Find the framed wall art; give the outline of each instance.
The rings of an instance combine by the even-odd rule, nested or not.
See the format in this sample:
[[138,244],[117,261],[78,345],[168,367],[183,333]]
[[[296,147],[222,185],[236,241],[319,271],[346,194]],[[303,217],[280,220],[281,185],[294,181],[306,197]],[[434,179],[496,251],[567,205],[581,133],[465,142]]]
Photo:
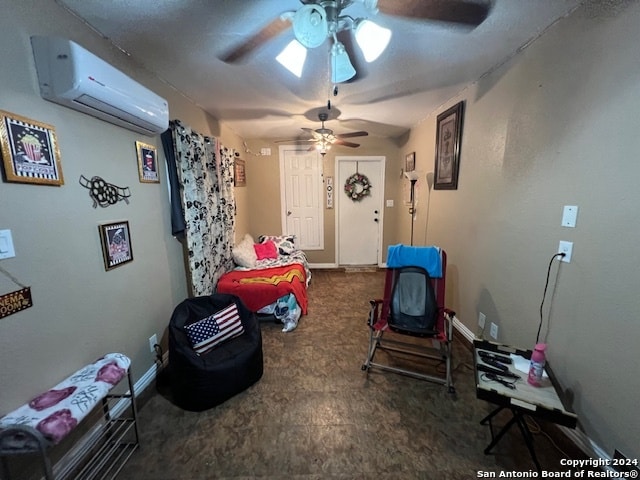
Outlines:
[[101,242],[103,254],[104,264],[107,271],[125,264],[133,260],[131,240],[129,225],[128,221],[115,222],[117,223],[102,224],[98,226]]
[[234,186],[238,187],[242,186],[246,186],[246,180],[245,161],[237,158],[234,161]]
[[140,182],[145,183],[160,183],[159,177],[157,155],[157,149],[153,146],[137,141],[136,142],[136,147],[138,164],[139,178]]
[[434,190],[443,190],[448,189],[453,190],[457,189],[459,172],[460,150],[463,120],[463,102],[460,102],[437,116],[436,141],[435,167],[434,172]]
[[405,170],[406,172],[410,172],[415,170],[415,152],[414,152],[407,154],[405,158]]
[[64,181],[61,167],[60,154],[54,127],[50,125],[23,117],[19,115],[0,110],[0,140],[6,181],[11,182],[59,186],[63,185]]

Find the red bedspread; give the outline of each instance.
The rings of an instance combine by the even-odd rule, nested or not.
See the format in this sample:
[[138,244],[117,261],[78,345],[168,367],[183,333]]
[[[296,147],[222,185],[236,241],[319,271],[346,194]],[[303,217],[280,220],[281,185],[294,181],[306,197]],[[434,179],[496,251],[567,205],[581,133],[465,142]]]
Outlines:
[[254,270],[234,270],[225,274],[219,279],[216,289],[217,293],[226,293],[238,296],[249,309],[254,312],[274,302],[279,298],[290,293],[294,294],[297,302],[301,309],[303,314],[307,313],[308,300],[306,286],[306,276],[304,268],[301,264],[293,264],[285,266]]

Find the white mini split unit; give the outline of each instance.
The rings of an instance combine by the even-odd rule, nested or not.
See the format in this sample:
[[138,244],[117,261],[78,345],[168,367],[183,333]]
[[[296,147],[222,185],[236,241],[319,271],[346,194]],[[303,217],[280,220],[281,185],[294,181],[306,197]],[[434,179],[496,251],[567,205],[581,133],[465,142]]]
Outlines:
[[70,40],[60,38],[40,36],[32,36],[31,40],[38,77],[41,96],[45,99],[88,114],[106,121],[143,134],[151,136],[165,131],[168,127],[168,102],[104,61]]

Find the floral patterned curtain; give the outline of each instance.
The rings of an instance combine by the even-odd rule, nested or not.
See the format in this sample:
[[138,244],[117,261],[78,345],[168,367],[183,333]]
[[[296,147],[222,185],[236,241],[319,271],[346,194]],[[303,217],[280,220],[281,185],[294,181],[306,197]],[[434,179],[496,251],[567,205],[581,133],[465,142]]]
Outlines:
[[235,232],[235,204],[233,186],[233,171],[234,151],[221,146],[216,138],[205,137],[178,121],[173,121],[171,126],[175,146],[177,174],[185,220],[185,236],[187,244],[192,293],[194,296],[211,295],[221,275],[232,268],[233,262],[231,255]]

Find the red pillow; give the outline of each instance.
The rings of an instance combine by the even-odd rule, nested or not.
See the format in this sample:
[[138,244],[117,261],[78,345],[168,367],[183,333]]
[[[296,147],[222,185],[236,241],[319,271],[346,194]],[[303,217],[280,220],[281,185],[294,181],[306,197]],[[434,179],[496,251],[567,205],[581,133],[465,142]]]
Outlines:
[[254,248],[257,256],[257,260],[268,259],[274,259],[278,257],[278,252],[274,242],[272,241],[268,241],[263,243],[254,244]]

